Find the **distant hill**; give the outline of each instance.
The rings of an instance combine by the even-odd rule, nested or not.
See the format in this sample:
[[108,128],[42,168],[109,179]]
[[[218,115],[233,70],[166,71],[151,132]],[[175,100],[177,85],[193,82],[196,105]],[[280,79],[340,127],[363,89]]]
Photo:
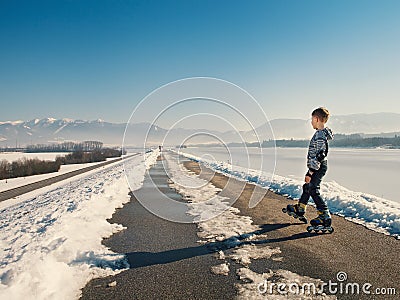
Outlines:
[[[331,128],[334,133],[350,134],[359,133],[366,135],[370,137],[379,136],[383,133],[386,133],[384,137],[393,137],[400,132],[400,114],[392,113],[376,113],[372,114],[356,114],[340,116],[332,116],[326,125]],[[310,120],[292,119],[276,119],[271,121],[270,122],[276,139],[300,139],[307,138],[314,132],[310,124]],[[265,124],[262,126],[269,126]]]
[[375,113],[371,114],[356,114],[340,116],[333,116],[329,121],[330,126],[337,132],[348,134],[353,133],[376,134],[392,132],[400,132],[400,114],[394,113]]
[[123,132],[125,128],[125,124],[116,124],[105,122],[101,120],[91,121],[46,118],[44,119],[35,119],[30,121],[0,122],[0,146],[8,146],[14,147],[17,142],[20,146],[31,144],[48,143],[70,141],[96,140],[103,141],[107,140],[107,144],[121,144]]
[[[16,121],[0,122],[0,147],[6,147],[25,146],[31,144],[44,144],[68,141],[78,142],[88,140],[98,140],[107,145],[121,145],[126,125],[122,123],[112,123],[101,120],[90,121],[66,119],[45,118],[26,121]],[[216,143],[220,140],[226,143],[235,142],[240,142],[242,137],[246,142],[256,141],[253,131],[241,132],[228,131],[223,133],[216,130],[175,128],[170,131],[159,126],[152,125],[148,123],[129,124],[127,140],[130,146],[142,146],[147,136],[148,144],[158,144],[162,143],[170,145],[179,144],[186,139],[188,144],[205,143]],[[375,114],[357,114],[341,116],[332,116],[328,123],[335,133],[349,134],[358,133],[365,137],[393,137],[400,134],[400,114],[392,113],[377,113]],[[277,139],[307,139],[314,133],[309,120],[295,119],[275,119],[268,124],[264,124],[256,129],[260,136],[260,140]],[[270,132],[272,126],[274,137]]]

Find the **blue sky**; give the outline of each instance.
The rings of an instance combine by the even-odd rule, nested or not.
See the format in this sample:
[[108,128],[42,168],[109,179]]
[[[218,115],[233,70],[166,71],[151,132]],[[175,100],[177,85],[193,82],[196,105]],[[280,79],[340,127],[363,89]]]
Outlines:
[[400,113],[400,1],[200,1],[114,1],[90,0],[14,1],[0,0],[0,121],[13,120],[27,120],[46,117],[82,119],[102,119],[114,122],[126,122],[137,103],[155,88],[174,80],[195,76],[217,77],[237,84],[252,94],[266,111],[269,118],[307,118],[313,108],[325,104],[333,114],[368,113],[388,111]]

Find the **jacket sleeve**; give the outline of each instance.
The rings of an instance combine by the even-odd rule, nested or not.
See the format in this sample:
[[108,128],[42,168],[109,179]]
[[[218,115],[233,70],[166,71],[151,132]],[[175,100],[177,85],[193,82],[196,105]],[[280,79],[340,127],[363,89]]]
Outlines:
[[319,131],[315,133],[310,142],[309,147],[307,158],[307,166],[309,170],[313,172],[317,171],[320,167],[321,163],[319,162],[317,158],[319,153],[326,150],[326,138],[323,133]]

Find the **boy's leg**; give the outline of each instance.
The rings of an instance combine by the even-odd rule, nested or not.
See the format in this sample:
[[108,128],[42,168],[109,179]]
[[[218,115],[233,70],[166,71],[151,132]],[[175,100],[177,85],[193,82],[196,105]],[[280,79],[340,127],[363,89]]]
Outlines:
[[313,173],[310,183],[308,185],[308,190],[309,194],[312,198],[316,206],[319,211],[328,211],[328,207],[326,203],[323,199],[320,194],[320,184],[324,175],[326,174],[327,168],[327,164],[325,160],[321,165],[320,169]]
[[298,202],[298,204],[296,204],[296,209],[303,217],[306,210],[307,204],[309,200],[310,196],[308,185],[309,184],[304,184],[303,187],[303,192]]
[[307,206],[310,197],[309,188],[309,184],[305,183],[303,186],[303,192],[299,200],[299,204],[302,204],[304,207]]

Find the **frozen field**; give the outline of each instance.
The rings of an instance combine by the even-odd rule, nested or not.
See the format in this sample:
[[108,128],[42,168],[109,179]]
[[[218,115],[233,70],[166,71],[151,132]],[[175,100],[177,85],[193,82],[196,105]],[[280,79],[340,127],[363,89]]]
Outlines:
[[21,158],[25,157],[30,159],[37,158],[41,160],[54,160],[58,156],[64,156],[70,153],[66,152],[62,152],[58,153],[59,152],[45,153],[32,153],[12,152],[3,152],[5,153],[0,153],[0,161],[2,160],[6,160],[10,162],[15,161]]

